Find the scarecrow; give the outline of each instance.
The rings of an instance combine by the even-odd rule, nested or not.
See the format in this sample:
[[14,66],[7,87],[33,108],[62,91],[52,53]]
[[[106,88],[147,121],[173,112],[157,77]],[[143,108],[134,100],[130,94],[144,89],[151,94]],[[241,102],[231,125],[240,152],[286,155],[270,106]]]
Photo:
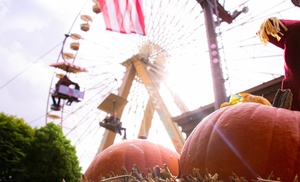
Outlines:
[[284,67],[284,78],[282,81],[281,90],[290,89],[293,95],[291,109],[300,111],[300,20],[292,20],[278,19],[274,17],[266,19],[261,25],[260,29],[257,33],[261,40],[265,45],[269,42],[278,47],[284,50],[284,60],[285,58]]

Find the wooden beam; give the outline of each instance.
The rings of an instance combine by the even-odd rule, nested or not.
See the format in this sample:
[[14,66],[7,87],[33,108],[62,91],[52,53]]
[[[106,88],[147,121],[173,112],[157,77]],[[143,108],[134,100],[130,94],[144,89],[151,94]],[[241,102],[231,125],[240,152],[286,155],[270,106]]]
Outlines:
[[[192,131],[201,121],[204,118],[216,110],[214,108],[214,103],[210,103],[212,104],[206,105],[204,106],[192,111],[184,113],[178,116],[172,118],[172,120],[182,127],[182,132],[186,133],[187,138]],[[272,103],[277,90],[281,88],[281,84],[283,77],[284,76],[282,76],[252,88],[242,91],[240,92],[245,92],[250,93],[254,95],[259,95],[264,97],[270,101]]]

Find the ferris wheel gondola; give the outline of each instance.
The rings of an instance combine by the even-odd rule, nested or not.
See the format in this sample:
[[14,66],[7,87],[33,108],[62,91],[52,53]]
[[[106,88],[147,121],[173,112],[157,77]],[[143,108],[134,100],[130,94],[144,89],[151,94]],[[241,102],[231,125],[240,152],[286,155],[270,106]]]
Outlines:
[[[80,102],[84,97],[84,92],[80,91],[80,87],[77,83],[72,81],[68,78],[67,74],[71,73],[75,73],[74,74],[83,72],[87,72],[87,69],[76,65],[71,63],[66,60],[75,60],[75,57],[73,53],[66,53],[64,52],[64,48],[66,41],[69,37],[76,41],[80,40],[81,36],[78,34],[72,34],[70,35],[66,34],[63,42],[63,46],[61,52],[61,56],[64,61],[62,62],[58,62],[50,64],[51,67],[57,68],[64,71],[66,74],[56,74],[56,75],[59,79],[60,80],[56,83],[54,93],[51,94],[51,96],[53,104],[51,106],[51,110],[55,111],[59,111],[61,110],[61,106],[60,102],[62,98],[62,100],[67,100],[66,105],[70,106],[73,102]],[[79,47],[79,42],[73,42],[70,44],[70,48],[75,51],[78,51]],[[58,118],[53,116],[52,116],[52,118]]]
[[122,97],[111,93],[97,108],[107,113],[107,115],[104,120],[99,122],[99,125],[115,133],[119,133],[121,136],[121,130],[124,130],[124,137],[122,138],[126,139],[126,128],[122,127],[122,121],[121,123],[120,118],[117,117],[117,113],[121,111],[124,108],[128,101]]
[[[68,75],[60,74],[59,75],[59,80],[56,84],[54,93],[51,94],[52,99],[53,103],[51,106],[51,110],[58,111],[62,110],[61,109],[60,101],[63,100],[67,100],[67,101],[66,105],[70,106],[72,103],[73,102],[80,102],[84,97],[84,92],[82,91],[80,91],[80,86],[76,83],[70,80],[67,76]],[[63,67],[59,67],[66,70],[69,72],[73,72],[74,73],[78,72],[78,67],[76,67],[76,69],[73,67],[69,67],[74,69],[70,69],[64,64],[59,64],[59,66],[64,65],[64,67],[62,68]]]

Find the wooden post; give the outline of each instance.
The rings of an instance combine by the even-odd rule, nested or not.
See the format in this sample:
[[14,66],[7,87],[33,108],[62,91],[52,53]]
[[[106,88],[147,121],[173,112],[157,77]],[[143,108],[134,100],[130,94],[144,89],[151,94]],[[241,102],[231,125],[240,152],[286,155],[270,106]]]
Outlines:
[[214,88],[215,101],[214,104],[215,110],[220,108],[220,105],[227,100],[226,92],[224,84],[225,81],[223,77],[222,69],[220,64],[220,60],[218,44],[217,42],[215,30],[215,23],[213,17],[213,11],[214,5],[213,0],[197,0],[200,4],[202,7],[205,19],[207,37],[208,47],[210,59],[211,68],[213,84]]

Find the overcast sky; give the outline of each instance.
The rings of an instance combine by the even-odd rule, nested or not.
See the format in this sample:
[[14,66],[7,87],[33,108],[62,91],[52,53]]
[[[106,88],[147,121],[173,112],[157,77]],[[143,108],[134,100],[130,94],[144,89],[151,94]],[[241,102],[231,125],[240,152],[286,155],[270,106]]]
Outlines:
[[[61,1],[57,0],[50,1],[28,0],[21,1],[13,0],[0,0],[0,23],[1,21],[0,34],[1,38],[0,43],[1,64],[0,69],[1,74],[0,81],[1,104],[0,111],[13,115],[24,118],[26,122],[33,122],[32,125],[41,125],[41,118],[38,122],[36,119],[46,113],[46,103],[53,71],[49,66],[50,63],[56,62],[64,36],[69,30],[81,7],[84,2],[77,0],[72,1],[68,0]],[[48,54],[49,50],[56,48]]]
[[[17,0],[0,0],[0,53],[1,57],[0,66],[0,96],[1,100],[0,111],[6,114],[13,115],[23,119],[33,127],[37,127],[45,125],[45,119],[49,90],[54,69],[48,65],[57,61],[64,37],[69,31],[72,25],[85,2],[81,0],[54,0],[50,1],[30,0],[19,1]],[[89,165],[90,159],[85,165],[84,169]]]

